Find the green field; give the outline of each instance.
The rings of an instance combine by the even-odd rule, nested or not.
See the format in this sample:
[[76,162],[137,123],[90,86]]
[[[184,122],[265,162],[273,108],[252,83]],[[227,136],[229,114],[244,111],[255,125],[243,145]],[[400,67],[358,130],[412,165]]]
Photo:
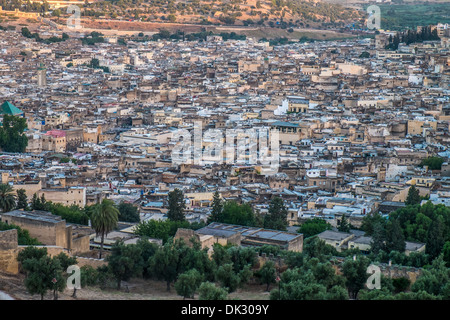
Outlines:
[[[380,7],[381,13],[381,28],[385,30],[403,30],[407,28],[416,28],[417,26],[434,25],[438,23],[450,23],[450,2],[445,3],[419,3],[397,4],[375,4]],[[368,6],[367,4],[364,8],[365,10]]]

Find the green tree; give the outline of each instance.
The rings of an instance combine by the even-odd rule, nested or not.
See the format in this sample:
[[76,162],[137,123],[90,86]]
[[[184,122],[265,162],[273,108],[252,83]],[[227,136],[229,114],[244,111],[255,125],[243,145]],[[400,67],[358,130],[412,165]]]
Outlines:
[[345,232],[349,232],[351,227],[351,226],[347,219],[345,214],[344,214],[341,219],[338,227],[338,231]]
[[119,221],[128,222],[138,222],[140,221],[140,217],[137,206],[136,206],[132,204],[121,201],[118,206],[119,214]]
[[399,277],[401,278],[393,278],[392,281],[396,293],[398,293],[406,291],[410,285],[410,283],[411,283],[409,279],[404,277]]
[[279,289],[272,290],[270,296],[270,300],[341,300],[348,299],[348,294],[343,285],[344,281],[342,276],[336,276],[334,270],[330,265],[321,263],[319,259],[314,258],[303,266],[285,270],[281,276],[281,280],[279,283]]
[[330,245],[325,243],[326,242],[317,237],[312,237],[307,239],[304,242],[304,254],[309,257],[317,257],[322,260],[320,261],[325,261],[329,259],[332,255],[336,255],[337,253],[336,249]]
[[78,205],[74,205],[66,206],[60,203],[47,203],[46,206],[48,211],[55,215],[59,216],[67,222],[70,223],[80,224],[84,225],[88,225],[89,220],[89,216],[86,214],[85,210],[81,209]]
[[257,261],[257,253],[255,249],[251,247],[233,246],[227,249],[230,256],[230,259],[233,265],[233,270],[237,273],[241,272],[245,267],[251,267],[255,265]]
[[351,299],[356,299],[359,291],[363,288],[367,280],[368,276],[367,272],[367,268],[369,265],[369,258],[362,256],[358,256],[356,260],[350,259],[346,259],[342,267],[343,274],[346,279],[346,286],[348,290]]
[[34,210],[48,211],[50,206],[50,202],[47,202],[43,193],[40,198],[38,197],[36,193],[34,193],[31,202],[31,209]]
[[174,23],[176,20],[177,19],[175,15],[173,14],[169,14],[167,18],[168,18],[169,22]]
[[18,209],[22,209],[26,211],[29,210],[28,199],[26,193],[27,192],[23,189],[19,189],[15,192],[17,193],[17,201],[16,208]]
[[374,224],[372,234],[371,246],[370,251],[375,254],[377,254],[381,251],[385,250],[386,248],[386,239],[387,239],[386,235],[386,231],[384,228],[382,223],[378,222]]
[[359,57],[360,58],[370,58],[370,53],[366,51],[365,51],[361,53]]
[[[40,248],[38,248],[34,246],[26,246],[24,249],[19,252],[17,256],[17,260],[21,266],[23,265],[24,261],[30,259],[34,259],[38,260],[43,257],[48,255],[47,254],[47,249],[46,247]],[[26,271],[22,267],[22,271]]]
[[38,259],[34,258],[23,260],[23,267],[27,275],[24,282],[25,286],[30,294],[40,294],[42,301],[44,296],[49,290],[53,291],[54,300],[57,300],[58,296],[57,293],[62,291],[66,288],[66,283],[62,268],[59,259],[50,257],[46,255]]
[[104,244],[104,238],[108,233],[112,231],[117,227],[119,210],[114,206],[114,204],[112,201],[107,199],[103,199],[101,203],[97,205],[91,216],[91,220],[92,226],[95,231],[97,236],[101,235],[101,245],[99,253],[99,259],[103,258],[102,257],[102,253]]
[[386,219],[378,213],[375,213],[371,214],[366,214],[363,219],[362,223],[361,228],[368,236],[372,236],[375,230],[375,226],[376,224],[380,224],[380,226],[383,230],[386,222]]
[[264,218],[264,228],[285,231],[288,225],[287,218],[288,213],[283,201],[280,197],[275,196],[271,200],[269,205],[268,214]]
[[225,288],[228,292],[229,293],[234,292],[238,287],[240,283],[240,278],[238,274],[236,274],[233,268],[233,264],[229,263],[230,264],[220,265],[216,273],[216,277],[217,281],[221,284],[221,287]]
[[219,218],[222,212],[223,208],[223,204],[222,200],[218,191],[216,191],[213,196],[213,199],[211,212],[209,216],[208,217],[208,223],[219,221]]
[[407,205],[413,205],[418,204],[421,202],[421,198],[419,192],[419,190],[413,185],[409,188],[407,197],[405,203]]
[[440,157],[433,156],[425,159],[421,161],[420,167],[427,166],[428,166],[429,170],[441,170],[442,165],[445,161],[444,159]]
[[176,188],[173,191],[169,192],[168,197],[168,206],[169,206],[167,214],[168,219],[172,220],[173,221],[184,221],[185,219],[184,210],[185,208],[184,195],[182,191]]
[[421,274],[416,281],[411,287],[411,291],[417,293],[424,291],[429,294],[446,299],[450,299],[450,268],[446,268],[445,262],[442,255],[434,260],[430,268],[423,269]]
[[3,117],[3,123],[1,128],[0,126],[0,148],[6,152],[21,153],[25,152],[25,150],[28,144],[28,139],[24,132],[27,127],[26,119],[21,117],[5,114]]
[[216,265],[219,266],[224,264],[231,263],[231,256],[229,252],[226,247],[218,243],[214,243],[213,245],[213,249],[212,258]]
[[117,289],[121,289],[121,282],[129,280],[132,276],[141,276],[143,271],[143,263],[141,247],[135,244],[124,244],[124,242],[119,240],[114,243],[111,249],[111,253],[106,259],[109,267],[117,282]]
[[255,216],[251,207],[248,203],[240,204],[234,201],[226,201],[224,204],[223,209],[218,222],[232,224],[247,226],[255,226],[256,222]]
[[183,258],[182,264],[184,265],[186,270],[194,269],[201,273],[203,277],[202,281],[205,280],[214,280],[214,276],[215,266],[214,262],[210,258],[208,253],[209,249],[207,248],[201,249],[201,245],[199,241],[194,238],[190,239],[192,246],[186,253]]
[[60,263],[63,270],[64,271],[66,271],[67,270],[69,266],[78,264],[77,263],[77,261],[76,257],[73,257],[69,256],[63,252],[62,252],[55,256],[55,258],[59,260]]
[[15,201],[16,199],[16,194],[15,196],[13,187],[8,184],[0,184],[0,208],[3,213],[5,213],[11,211],[16,205]]
[[194,298],[194,294],[200,286],[202,282],[203,277],[201,273],[195,269],[190,269],[190,270],[180,274],[175,284],[175,289],[178,295],[183,296],[183,299],[188,298]]
[[441,217],[437,217],[437,218],[433,220],[428,230],[426,244],[426,253],[430,255],[432,259],[438,256],[441,252],[445,243],[444,230],[444,224],[440,218]]
[[445,261],[446,265],[446,266],[450,268],[450,241],[446,241],[445,243],[442,251],[443,255],[443,260]]
[[332,226],[323,219],[319,218],[314,218],[306,221],[302,224],[298,231],[298,232],[303,234],[305,238],[313,236],[327,230],[331,230]]
[[135,230],[135,234],[151,238],[162,239],[163,243],[167,242],[169,238],[174,237],[176,233],[179,228],[191,229],[196,230],[204,226],[204,224],[193,223],[191,224],[187,221],[173,221],[168,219],[163,221],[151,220],[143,221],[136,225]]
[[266,284],[266,291],[269,291],[270,285],[275,282],[276,276],[276,270],[275,263],[272,261],[267,261],[261,268],[258,272],[259,277],[262,284]]
[[213,283],[209,282],[204,282],[200,285],[199,290],[199,300],[226,300],[228,295],[228,293],[225,289],[216,287],[217,286]]
[[140,248],[141,252],[141,256],[143,261],[143,277],[146,278],[150,278],[151,276],[151,271],[149,268],[149,261],[150,259],[155,253],[158,249],[158,245],[155,243],[149,241],[147,237],[142,237],[137,241],[136,245]]
[[163,246],[158,249],[155,253],[149,260],[149,268],[154,276],[159,279],[166,281],[167,287],[167,291],[170,291],[170,287],[171,283],[175,281],[180,273],[184,271],[184,267],[181,262],[182,260],[182,254],[185,249],[185,245],[179,242],[175,242],[167,241]]
[[387,226],[386,235],[386,248],[388,252],[393,251],[404,252],[406,245],[403,233],[401,229],[399,221],[395,219],[392,219],[394,220],[388,222]]

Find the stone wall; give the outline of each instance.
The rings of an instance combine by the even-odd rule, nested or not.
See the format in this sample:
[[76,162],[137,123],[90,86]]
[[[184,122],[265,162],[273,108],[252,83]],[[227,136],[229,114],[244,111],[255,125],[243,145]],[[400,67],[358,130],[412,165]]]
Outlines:
[[[61,253],[64,253],[70,256],[70,254],[67,249],[64,248],[59,246],[36,246],[34,247],[41,248],[46,248],[47,250],[48,255],[52,257],[56,256]],[[22,245],[20,246],[18,246],[18,252],[22,251],[23,250],[29,246]]]
[[17,236],[17,229],[10,229],[12,230],[0,231],[0,271],[13,274],[17,274],[19,272],[17,259],[16,259],[18,251]]
[[62,220],[58,222],[49,222],[44,220],[24,218],[20,217],[8,216],[7,219],[9,224],[13,224],[18,226],[29,231],[30,236],[37,239],[40,242],[47,245],[54,245],[63,247],[67,247],[66,234],[66,228],[65,221]]
[[[403,277],[409,279],[412,285],[422,273],[422,268],[418,268],[406,266],[394,265],[390,265],[386,263],[373,263],[380,268],[380,272],[386,277],[391,278],[399,278]],[[343,263],[345,259],[341,257],[333,257],[336,259],[332,262],[337,274],[342,274],[341,269]]]
[[87,236],[83,236],[77,237],[72,239],[71,244],[71,252],[74,254],[82,252],[86,252],[89,251],[90,247],[90,239],[89,235],[85,235]]
[[19,17],[26,18],[36,19],[40,16],[36,13],[28,12],[22,12],[17,9],[16,9],[13,11],[9,11],[3,10],[1,6],[0,7],[0,14],[4,14],[11,15]]

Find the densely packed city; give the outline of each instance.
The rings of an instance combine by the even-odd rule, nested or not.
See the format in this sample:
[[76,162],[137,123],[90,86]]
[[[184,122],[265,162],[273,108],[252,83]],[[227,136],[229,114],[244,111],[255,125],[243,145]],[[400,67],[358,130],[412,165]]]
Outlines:
[[[384,274],[396,273],[413,286],[403,291],[449,298],[448,291],[436,293],[415,289],[413,283],[424,264],[410,262],[407,257],[425,255],[436,258],[441,252],[450,264],[449,220],[443,220],[439,240],[432,237],[435,219],[425,210],[411,221],[400,220],[400,226],[392,222],[391,213],[406,212],[411,205],[450,207],[450,134],[450,27],[447,23],[430,26],[439,39],[408,43],[400,42],[395,51],[387,48],[395,33],[382,31],[370,37],[360,36],[345,40],[303,41],[275,44],[248,37],[244,40],[224,39],[219,35],[208,35],[204,41],[149,41],[144,35],[128,37],[125,42],[120,36],[104,36],[101,42],[86,44],[76,32],[66,34],[64,41],[50,43],[38,41],[24,30],[0,30],[0,120],[6,129],[0,132],[0,184],[7,186],[15,197],[29,199],[25,206],[8,206],[0,191],[1,222],[18,224],[52,252],[56,246],[87,264],[113,263],[115,241],[136,246],[152,223],[175,220],[172,196],[180,191],[185,225],[175,229],[171,237],[187,239],[195,236],[202,248],[213,248],[215,244],[236,244],[243,248],[266,248],[272,245],[287,251],[307,253],[308,230],[300,227],[319,220],[328,226],[314,234],[334,249],[332,266],[343,266],[371,253],[379,237],[375,222],[368,228],[367,216],[387,220],[385,247],[396,241],[396,227],[401,228],[403,247],[386,249],[386,256],[377,260]],[[94,218],[78,223],[56,213],[60,208],[73,208],[86,215],[104,202],[132,205],[138,213],[137,221],[119,221],[117,226],[103,234],[99,232]],[[239,149],[234,138],[228,140],[230,131],[247,133],[264,128],[276,138],[277,169],[266,173],[264,166],[251,160],[251,149],[260,147],[261,141],[248,141],[248,148]],[[17,153],[11,145],[5,123],[25,118],[26,145]],[[192,146],[199,148],[200,161],[174,161],[174,151],[180,149],[179,132],[189,135],[188,152]],[[250,224],[239,218],[221,219],[214,215],[220,201],[221,207],[244,214],[244,206],[249,206],[254,219]],[[280,229],[266,218],[274,212],[277,202],[281,200],[284,216]],[[0,272],[21,273],[17,265],[0,254]],[[62,35],[44,23],[37,32],[42,37]],[[270,299],[302,299],[279,289]],[[0,253],[18,250],[0,236]],[[149,235],[152,245],[165,246],[167,239]],[[107,259],[81,254],[101,248]],[[217,144],[237,150],[231,160]],[[39,200],[52,203],[52,209],[39,207]],[[392,251],[403,255],[402,262],[396,262]],[[425,229],[416,226],[424,219],[429,220]],[[46,228],[54,228],[57,237],[47,234]],[[93,33],[84,35],[85,39],[99,37]],[[178,278],[167,280],[169,288]],[[266,258],[266,252],[259,252],[259,259]],[[269,254],[276,264],[276,254]],[[311,299],[328,299],[326,295]]]

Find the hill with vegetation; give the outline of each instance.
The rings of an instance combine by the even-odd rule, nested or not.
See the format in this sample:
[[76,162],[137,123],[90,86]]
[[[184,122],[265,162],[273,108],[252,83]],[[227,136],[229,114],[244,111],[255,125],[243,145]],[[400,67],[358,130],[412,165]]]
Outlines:
[[[300,0],[171,0],[167,1],[159,0],[104,0],[98,1],[87,0],[80,1],[81,13],[82,17],[88,17],[99,19],[154,22],[163,22],[211,25],[264,26],[295,27],[344,26],[364,18],[365,13],[361,10],[346,7],[342,5],[310,0],[306,1]],[[46,0],[42,3],[19,0],[10,1],[0,0],[0,5],[6,10],[13,10],[17,8],[22,11],[35,12],[47,12],[52,11],[52,15],[59,17],[67,15],[64,8],[52,10]]]

